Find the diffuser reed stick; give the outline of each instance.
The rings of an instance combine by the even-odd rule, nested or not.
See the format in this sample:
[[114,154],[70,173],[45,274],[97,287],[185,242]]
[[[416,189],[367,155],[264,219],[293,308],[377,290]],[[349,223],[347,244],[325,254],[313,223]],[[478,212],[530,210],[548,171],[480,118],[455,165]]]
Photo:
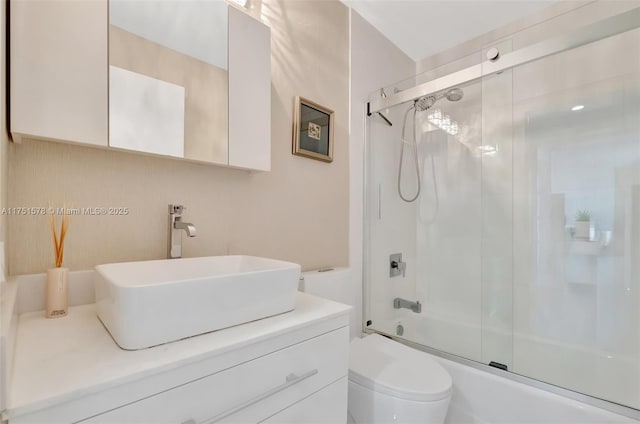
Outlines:
[[60,235],[58,236],[55,217],[53,213],[49,214],[50,220],[50,224],[53,242],[54,246],[55,260],[55,267],[58,268],[62,267],[63,260],[64,256],[64,245],[67,231],[69,223],[69,216],[63,213],[62,220],[60,230]]

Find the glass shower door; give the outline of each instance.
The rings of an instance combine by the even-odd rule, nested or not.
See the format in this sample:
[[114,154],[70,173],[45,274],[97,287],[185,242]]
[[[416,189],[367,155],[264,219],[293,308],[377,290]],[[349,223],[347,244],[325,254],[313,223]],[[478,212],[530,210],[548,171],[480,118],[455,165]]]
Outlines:
[[514,306],[513,371],[549,383],[635,408],[640,407],[640,30],[633,30],[513,69]]
[[[487,364],[507,367],[508,371],[583,394],[640,409],[640,29],[636,29],[497,73],[485,73],[481,79],[455,87],[463,92],[462,99],[449,99],[445,88],[417,112],[412,101],[381,111],[393,126],[375,114],[367,120],[365,224],[365,318],[367,328],[449,354]],[[406,89],[424,81],[422,76],[385,89],[386,93]],[[503,54],[512,50],[510,40],[497,45]],[[403,273],[394,272],[393,260],[406,266]],[[402,201],[419,193],[414,202]]]
[[[394,124],[390,127],[382,117],[374,116],[368,120],[366,221],[367,225],[366,259],[367,299],[366,319],[371,321],[368,328],[473,360],[482,360],[482,240],[481,187],[483,83],[476,82],[459,87],[464,95],[458,101],[441,96],[426,110],[413,111],[413,102],[401,104],[382,112]],[[390,276],[390,263],[394,254],[401,254],[406,267],[405,275]],[[420,312],[394,307],[395,298],[421,304]],[[416,149],[419,169],[419,192],[415,165]],[[399,189],[405,198],[418,197],[412,203],[402,200]],[[387,87],[386,91],[391,92],[399,87]],[[414,130],[417,147],[414,151]],[[381,95],[377,91],[372,97]]]
[[[511,175],[512,169],[511,134],[512,82],[511,70],[457,87],[462,92],[462,99],[448,99],[445,92],[436,94],[437,101],[425,111],[413,111],[413,101],[382,111],[392,127],[380,116],[372,116],[367,122],[366,261],[366,320],[370,320],[368,328],[464,358],[486,363],[494,362],[510,367],[512,358],[512,198]],[[406,267],[404,275],[390,276],[390,263],[394,254],[401,254]],[[420,312],[394,307],[395,298],[420,303]],[[412,86],[421,79],[419,75],[416,81],[407,81],[396,86],[383,88],[387,92]],[[420,175],[419,194],[415,168],[414,129]],[[510,41],[499,44],[503,52],[510,51]],[[399,189],[405,198],[418,197],[412,202],[402,201]]]

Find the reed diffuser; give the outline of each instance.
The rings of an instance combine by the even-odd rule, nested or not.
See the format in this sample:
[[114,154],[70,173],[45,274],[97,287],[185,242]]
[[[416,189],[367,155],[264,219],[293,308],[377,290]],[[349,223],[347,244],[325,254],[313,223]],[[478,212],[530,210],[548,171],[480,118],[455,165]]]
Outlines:
[[66,316],[68,312],[67,298],[68,278],[68,269],[63,267],[64,250],[65,240],[69,223],[69,218],[67,214],[63,212],[59,235],[56,226],[56,220],[53,212],[54,208],[50,208],[51,212],[49,216],[50,220],[50,224],[55,256],[55,268],[47,270],[46,299],[46,318],[54,318]]

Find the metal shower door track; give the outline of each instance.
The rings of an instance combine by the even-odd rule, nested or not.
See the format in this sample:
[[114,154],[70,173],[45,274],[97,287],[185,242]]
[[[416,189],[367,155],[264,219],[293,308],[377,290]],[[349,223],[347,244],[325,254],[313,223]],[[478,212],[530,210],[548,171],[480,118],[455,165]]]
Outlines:
[[497,60],[493,61],[488,60],[481,63],[430,81],[418,85],[385,98],[379,98],[367,103],[367,111],[369,115],[412,100],[480,79],[484,76],[496,73],[552,55],[635,29],[640,26],[640,7],[584,27],[574,32],[557,37],[499,56]]

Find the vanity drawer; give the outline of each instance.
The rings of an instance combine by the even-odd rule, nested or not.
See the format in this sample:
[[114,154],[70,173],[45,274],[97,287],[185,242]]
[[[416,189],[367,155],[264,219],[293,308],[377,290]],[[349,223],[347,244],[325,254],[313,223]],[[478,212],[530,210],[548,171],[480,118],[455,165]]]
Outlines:
[[348,379],[344,377],[321,390],[293,405],[261,422],[263,424],[343,424],[347,423]]
[[258,422],[278,412],[347,375],[348,363],[349,329],[344,327],[339,329],[217,373],[202,378],[82,421],[82,423],[143,423],[166,424],[229,422]]

